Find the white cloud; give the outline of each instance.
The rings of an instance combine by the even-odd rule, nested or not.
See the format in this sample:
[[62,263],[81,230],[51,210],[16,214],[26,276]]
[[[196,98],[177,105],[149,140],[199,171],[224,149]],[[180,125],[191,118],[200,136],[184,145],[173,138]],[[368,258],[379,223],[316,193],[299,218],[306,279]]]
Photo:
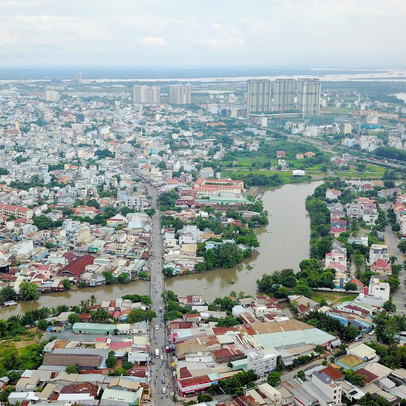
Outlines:
[[[401,46],[406,38],[406,0],[275,0],[170,0],[72,0],[65,2],[50,0],[0,0],[0,64],[59,64],[66,60],[73,64],[108,64],[112,61],[117,64],[237,64],[267,65],[282,64],[334,65],[359,64],[403,64],[406,59],[406,50]],[[138,52],[128,52],[129,48]]]
[[140,43],[145,46],[161,47],[165,47],[168,45],[166,41],[161,37],[157,37],[147,36],[137,41]]

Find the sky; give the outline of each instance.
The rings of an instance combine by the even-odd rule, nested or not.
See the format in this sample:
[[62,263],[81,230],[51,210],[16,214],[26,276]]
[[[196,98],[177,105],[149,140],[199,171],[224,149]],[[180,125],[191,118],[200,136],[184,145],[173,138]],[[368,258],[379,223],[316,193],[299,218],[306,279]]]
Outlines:
[[116,66],[200,66],[204,65],[297,66],[319,67],[346,66],[406,66],[406,0],[146,0],[0,0],[0,66]]

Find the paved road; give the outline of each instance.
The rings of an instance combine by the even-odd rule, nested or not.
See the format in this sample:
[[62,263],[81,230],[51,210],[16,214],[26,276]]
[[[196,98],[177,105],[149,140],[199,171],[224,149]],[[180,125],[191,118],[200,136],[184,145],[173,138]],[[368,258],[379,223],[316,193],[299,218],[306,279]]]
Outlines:
[[[159,316],[153,320],[151,363],[152,380],[150,384],[152,404],[158,406],[171,405],[174,403],[169,399],[170,393],[174,390],[171,386],[171,373],[170,360],[165,351],[165,346],[168,344],[167,333],[163,316],[164,302],[162,295],[165,289],[165,282],[162,270],[163,268],[163,246],[161,233],[160,212],[157,206],[157,202],[158,192],[152,185],[146,184],[148,192],[152,197],[152,205],[156,211],[151,221],[152,229],[150,266],[151,280],[151,289],[152,307]],[[159,354],[156,358],[156,351],[158,348]],[[166,394],[162,393],[165,387]]]

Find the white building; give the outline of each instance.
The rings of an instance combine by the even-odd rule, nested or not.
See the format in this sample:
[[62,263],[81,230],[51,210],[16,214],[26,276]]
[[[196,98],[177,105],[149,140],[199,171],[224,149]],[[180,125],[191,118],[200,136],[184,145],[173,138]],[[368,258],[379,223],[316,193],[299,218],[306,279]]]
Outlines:
[[179,231],[179,245],[186,244],[195,244],[199,242],[199,230],[197,226],[195,225],[188,225],[183,227],[184,228]]
[[374,264],[377,260],[381,259],[389,263],[389,254],[387,245],[373,244],[370,249],[369,258],[369,264]]
[[46,90],[45,95],[45,99],[46,101],[55,102],[59,101],[59,99],[60,97],[58,92],[51,90]]
[[390,296],[390,287],[389,283],[381,282],[378,278],[372,277],[370,281],[369,287],[367,292],[361,293],[358,296],[358,300],[366,304],[379,307],[382,307],[385,302],[389,300]]
[[263,383],[258,386],[258,390],[265,398],[270,400],[272,405],[275,406],[281,406],[282,404],[282,397],[280,392],[267,383]]
[[276,369],[278,360],[278,356],[280,359],[280,353],[276,350],[272,348],[265,350],[256,350],[250,351],[246,353],[247,359],[247,366],[248,370],[251,369],[258,375],[261,377],[265,377],[272,371]]
[[321,372],[315,371],[312,375],[311,381],[307,381],[303,383],[303,387],[307,393],[319,400],[320,406],[339,406],[342,404],[341,400],[342,394],[342,390],[341,383],[333,380],[329,375],[324,372],[320,371]]

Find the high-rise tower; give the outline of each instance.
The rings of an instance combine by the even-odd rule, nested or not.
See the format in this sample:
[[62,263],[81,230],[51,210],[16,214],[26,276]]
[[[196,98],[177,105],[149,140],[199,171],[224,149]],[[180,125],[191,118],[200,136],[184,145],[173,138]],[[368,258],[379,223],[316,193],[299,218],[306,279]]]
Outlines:
[[191,87],[188,83],[187,85],[170,85],[169,88],[169,104],[181,105],[184,104],[190,104],[191,102]]
[[271,104],[272,100],[271,93],[271,81],[268,79],[254,79],[247,81],[247,107],[248,113],[253,112],[267,112],[271,111]]
[[312,115],[320,115],[320,101],[321,87],[321,83],[319,79],[298,79],[298,108],[301,113],[305,116]]
[[291,111],[295,110],[296,81],[293,79],[276,79],[274,87],[274,110],[279,111]]
[[136,85],[133,88],[133,99],[134,103],[149,104],[160,104],[160,87],[156,86]]

